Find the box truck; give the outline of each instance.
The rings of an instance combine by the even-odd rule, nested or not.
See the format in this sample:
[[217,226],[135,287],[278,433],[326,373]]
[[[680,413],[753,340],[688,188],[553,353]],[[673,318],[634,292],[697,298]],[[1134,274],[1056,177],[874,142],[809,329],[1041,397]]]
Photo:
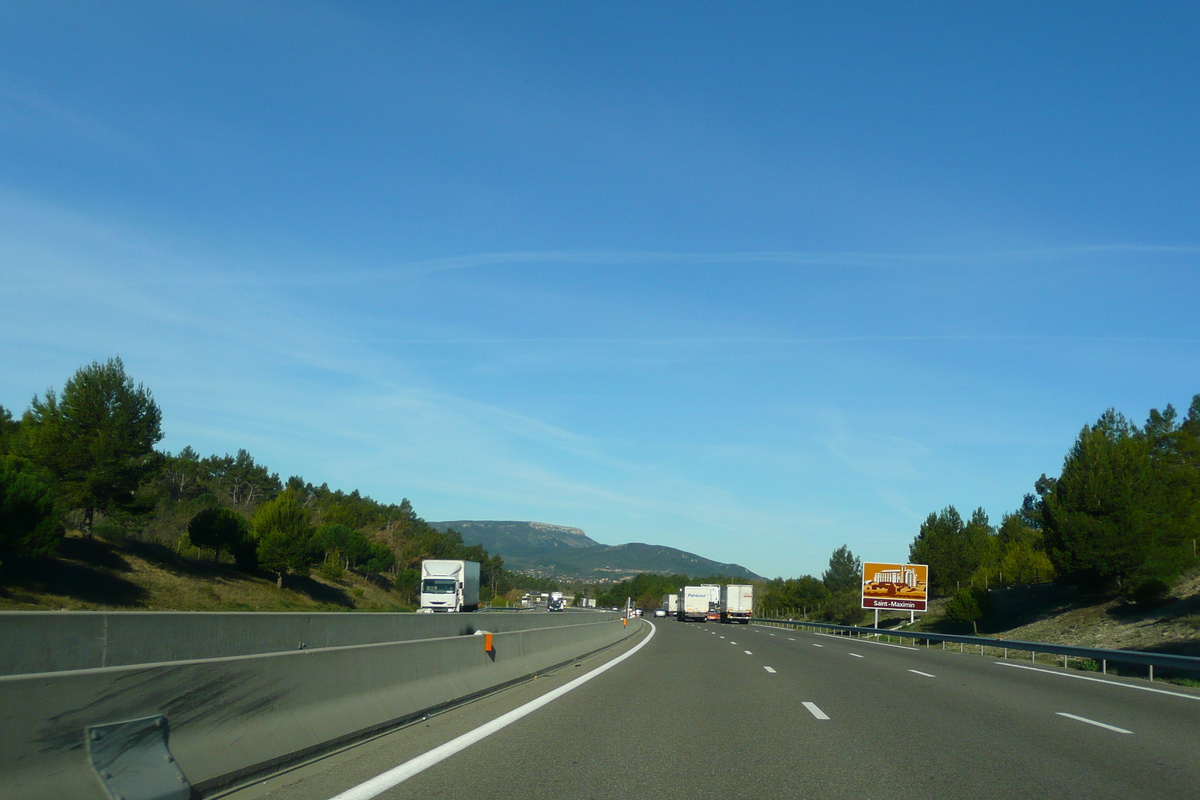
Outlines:
[[422,562],[421,577],[420,606],[421,612],[447,612],[476,611],[479,605],[480,567],[478,562],[455,560],[426,560]]
[[749,585],[735,585],[731,584],[722,587],[721,591],[720,610],[722,622],[748,624],[752,616],[753,610],[753,587]]
[[706,619],[712,621],[720,621],[721,617],[721,586],[716,584],[702,584],[701,588],[708,590],[709,605],[706,615]]
[[677,619],[681,621],[706,621],[708,617],[708,612],[711,594],[706,586],[684,586],[677,595]]
[[677,616],[679,595],[674,593],[670,593],[663,596],[661,608],[662,607],[668,616]]

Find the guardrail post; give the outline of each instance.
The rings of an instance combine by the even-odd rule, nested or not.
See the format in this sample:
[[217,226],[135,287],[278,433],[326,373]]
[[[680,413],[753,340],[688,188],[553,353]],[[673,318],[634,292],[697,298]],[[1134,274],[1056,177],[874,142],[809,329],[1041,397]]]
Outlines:
[[1149,668],[1149,681],[1153,683],[1154,677],[1154,665],[1150,663]]
[[1106,675],[1107,673],[1107,659],[1102,659],[1101,663],[1102,665],[1102,674]]

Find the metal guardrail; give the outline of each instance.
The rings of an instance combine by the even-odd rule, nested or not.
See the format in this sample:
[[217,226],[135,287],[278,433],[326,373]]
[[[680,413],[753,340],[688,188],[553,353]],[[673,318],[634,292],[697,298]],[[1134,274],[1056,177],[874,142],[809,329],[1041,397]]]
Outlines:
[[1060,655],[1066,658],[1088,659],[1096,662],[1102,672],[1106,674],[1108,662],[1140,665],[1149,667],[1149,678],[1154,681],[1154,667],[1182,670],[1200,674],[1200,658],[1180,655],[1085,647],[987,637],[937,633],[896,628],[872,628],[840,625],[802,620],[789,620],[754,617],[751,622],[829,630],[852,635],[875,637],[881,635],[901,637],[916,640],[956,643],[988,648],[1029,652],[1034,660],[1038,653]]

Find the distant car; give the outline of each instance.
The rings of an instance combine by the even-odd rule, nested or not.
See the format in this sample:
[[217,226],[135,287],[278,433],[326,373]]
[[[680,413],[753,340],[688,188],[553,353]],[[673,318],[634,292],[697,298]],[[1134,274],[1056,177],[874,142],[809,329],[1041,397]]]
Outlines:
[[664,618],[668,615],[665,610],[661,608],[654,610],[654,617],[659,618]]

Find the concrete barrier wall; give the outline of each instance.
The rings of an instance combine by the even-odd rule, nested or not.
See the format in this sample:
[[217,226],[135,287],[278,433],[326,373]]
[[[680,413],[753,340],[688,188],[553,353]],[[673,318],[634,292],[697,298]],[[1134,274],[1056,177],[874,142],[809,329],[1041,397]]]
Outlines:
[[63,612],[0,612],[0,675],[10,675],[213,658],[453,636],[473,633],[477,629],[506,632],[578,623],[577,615],[606,612],[572,612],[553,614],[533,612],[483,612],[467,614],[345,613]]
[[614,643],[639,630],[637,622],[626,627],[610,615],[552,615],[559,624],[494,634],[494,657],[484,652],[482,636],[466,636],[304,650],[272,654],[0,677],[0,784],[9,800],[56,797],[103,800],[106,796],[91,766],[84,741],[86,727],[159,714],[168,717],[170,751],[192,785],[201,790],[217,788],[246,775],[410,718],[424,711],[536,673]]

